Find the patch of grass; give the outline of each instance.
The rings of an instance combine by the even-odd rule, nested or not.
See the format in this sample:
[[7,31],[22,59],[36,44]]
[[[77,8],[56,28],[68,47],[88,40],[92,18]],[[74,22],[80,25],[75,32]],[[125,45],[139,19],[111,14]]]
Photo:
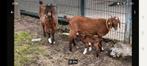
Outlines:
[[17,32],[19,33],[15,33],[15,44],[14,49],[15,47],[14,52],[14,54],[15,58],[14,56],[15,63],[14,61],[15,66],[26,66],[24,65],[28,66],[29,64],[29,66],[33,64],[38,64],[38,62],[37,62],[40,58],[40,56],[43,57],[47,56],[48,51],[47,51],[46,47],[45,49],[43,45],[42,47],[42,45],[38,43],[32,44],[31,40],[32,38],[32,36],[27,32]]
[[27,32],[18,32],[17,34],[16,32],[14,36],[15,40],[15,44],[18,45],[25,44],[26,42],[26,44],[30,43],[32,38],[30,34]]

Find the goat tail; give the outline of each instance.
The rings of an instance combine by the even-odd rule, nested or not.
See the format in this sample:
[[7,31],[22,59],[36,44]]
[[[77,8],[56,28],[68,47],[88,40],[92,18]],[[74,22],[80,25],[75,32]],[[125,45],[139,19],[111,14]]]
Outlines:
[[40,0],[39,0],[39,4],[42,5],[44,3]]

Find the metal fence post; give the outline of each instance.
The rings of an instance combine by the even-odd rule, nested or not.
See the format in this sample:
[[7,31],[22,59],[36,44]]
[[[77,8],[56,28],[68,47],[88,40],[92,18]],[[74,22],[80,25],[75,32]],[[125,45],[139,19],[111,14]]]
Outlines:
[[[131,29],[132,25],[131,27],[132,23],[130,22],[132,22],[131,17],[132,19],[131,14],[131,5],[126,5],[126,9],[125,7],[126,11],[125,20],[126,21],[125,26],[125,30],[124,39],[124,43],[130,43],[131,35],[132,30]],[[131,1],[132,0],[127,0],[127,3],[130,3]]]
[[80,6],[81,16],[85,16],[85,0],[81,0]]

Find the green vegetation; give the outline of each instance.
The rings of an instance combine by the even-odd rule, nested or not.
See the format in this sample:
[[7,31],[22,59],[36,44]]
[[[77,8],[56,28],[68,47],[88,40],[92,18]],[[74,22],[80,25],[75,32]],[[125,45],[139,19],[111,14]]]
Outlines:
[[43,48],[45,47],[38,42],[39,43],[32,43],[31,38],[32,40],[32,36],[27,32],[17,32],[19,33],[15,33],[14,37],[15,35],[15,37],[14,54],[15,58],[14,56],[15,63],[14,61],[15,66],[28,66],[29,65],[30,66],[32,64],[39,64],[37,62],[40,58],[40,56],[43,57],[47,56],[47,52],[48,53],[46,49],[47,48]]

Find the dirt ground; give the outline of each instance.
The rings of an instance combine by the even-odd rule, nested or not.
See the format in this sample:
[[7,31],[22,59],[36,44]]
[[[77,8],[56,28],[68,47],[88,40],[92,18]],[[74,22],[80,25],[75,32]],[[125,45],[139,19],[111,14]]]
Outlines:
[[[43,35],[42,28],[40,24],[39,19],[38,19],[28,16],[21,15],[21,19],[15,19],[15,32],[24,31],[26,31],[30,33],[33,37],[34,38],[41,38],[42,43],[42,47],[45,47],[47,51],[48,49],[47,57],[49,58],[45,59],[39,59],[40,63],[42,65],[37,65],[40,66],[132,66],[132,62],[131,57],[121,58],[112,58],[112,57],[108,55],[108,53],[107,49],[113,45],[113,42],[109,41],[105,42],[103,40],[103,45],[105,50],[101,53],[100,54],[98,58],[94,55],[94,50],[91,51],[84,55],[82,53],[84,49],[84,47],[82,43],[78,42],[77,47],[75,47],[73,48],[73,52],[69,52],[68,49],[68,36],[63,35],[61,31],[58,30],[56,33],[55,37],[56,43],[53,45],[48,44],[47,42],[47,38],[43,37]],[[68,60],[71,59],[78,59],[78,64],[68,65]]]

